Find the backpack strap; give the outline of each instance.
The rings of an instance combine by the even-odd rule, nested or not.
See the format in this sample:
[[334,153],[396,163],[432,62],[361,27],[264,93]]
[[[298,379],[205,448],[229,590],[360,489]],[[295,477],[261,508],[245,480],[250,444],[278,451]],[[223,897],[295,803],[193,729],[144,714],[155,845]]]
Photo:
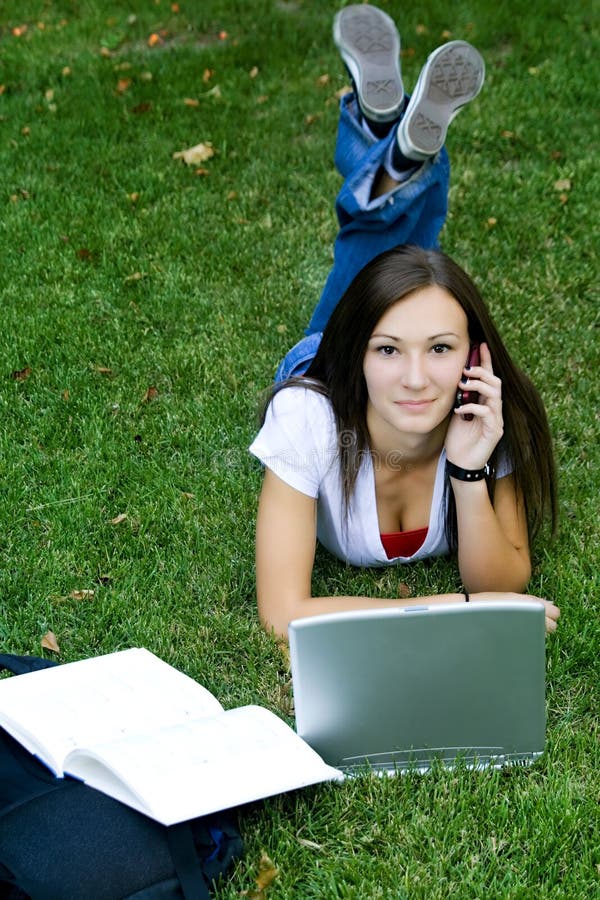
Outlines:
[[0,654],[0,670],[6,670],[16,675],[24,674],[46,668],[54,667],[59,664],[58,662],[34,656],[21,656],[13,654]]
[[197,853],[191,828],[189,822],[181,822],[167,827],[167,839],[175,869],[178,876],[185,900],[210,900],[210,894],[202,870],[202,865]]

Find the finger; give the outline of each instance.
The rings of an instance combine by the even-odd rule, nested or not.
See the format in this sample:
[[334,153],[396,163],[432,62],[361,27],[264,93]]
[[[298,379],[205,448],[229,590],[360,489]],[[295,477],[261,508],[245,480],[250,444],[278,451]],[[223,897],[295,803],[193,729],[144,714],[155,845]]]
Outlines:
[[480,352],[480,358],[481,366],[489,371],[493,372],[493,369],[491,355],[487,343],[483,342],[479,346]]
[[464,388],[467,384],[473,386],[475,382],[478,384],[486,384],[501,389],[502,384],[501,379],[492,372],[480,366],[469,369],[465,367],[463,377],[459,384]]
[[502,394],[501,383],[498,379],[491,383],[470,377],[467,382],[461,384],[462,391],[476,393],[487,399],[501,401]]
[[[476,403],[468,403],[454,409],[454,413],[460,416],[472,415],[482,420],[489,419],[489,424],[493,423],[497,417],[498,412],[490,403],[486,402],[486,404]],[[502,428],[503,424],[501,416],[499,422],[499,427]]]

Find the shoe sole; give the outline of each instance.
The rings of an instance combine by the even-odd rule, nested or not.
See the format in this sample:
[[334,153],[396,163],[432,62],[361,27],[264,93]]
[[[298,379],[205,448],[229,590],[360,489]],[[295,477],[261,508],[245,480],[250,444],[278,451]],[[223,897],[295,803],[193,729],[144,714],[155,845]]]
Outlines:
[[359,105],[366,117],[378,122],[392,121],[400,115],[404,98],[399,59],[400,49],[400,37],[392,19],[376,7],[365,5],[354,5],[343,8],[334,18],[333,35],[336,44],[355,84]]
[[482,57],[472,45],[462,41],[454,41],[440,47],[430,55],[421,73],[398,134],[398,141],[402,154],[414,158],[416,154],[423,158],[435,155],[444,145],[449,124],[463,106],[475,98],[481,89],[485,75],[485,65]]

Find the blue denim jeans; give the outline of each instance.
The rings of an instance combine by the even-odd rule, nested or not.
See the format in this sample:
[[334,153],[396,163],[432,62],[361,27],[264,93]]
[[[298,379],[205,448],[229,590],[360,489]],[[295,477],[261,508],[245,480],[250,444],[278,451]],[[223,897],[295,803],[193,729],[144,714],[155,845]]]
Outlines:
[[277,370],[275,381],[304,373],[317,350],[322,332],[333,310],[357,273],[377,255],[400,244],[414,244],[428,249],[438,247],[438,237],[446,217],[450,167],[448,157],[444,147],[436,157],[426,161],[390,192],[371,200],[370,196],[375,178],[395,137],[395,128],[382,140],[371,138],[363,129],[359,120],[357,104],[353,94],[342,97],[335,155],[335,164],[345,180],[336,202],[336,211],[340,228],[334,245],[334,264],[306,331],[306,336],[289,351]]

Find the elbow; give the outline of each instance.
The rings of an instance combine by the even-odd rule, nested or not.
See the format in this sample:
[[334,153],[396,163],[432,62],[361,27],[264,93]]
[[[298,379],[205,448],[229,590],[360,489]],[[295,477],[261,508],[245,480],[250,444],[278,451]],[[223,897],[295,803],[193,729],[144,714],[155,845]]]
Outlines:
[[278,616],[268,615],[261,611],[259,605],[259,620],[264,630],[271,636],[278,640],[283,640],[287,642],[288,638],[288,623]]
[[503,589],[513,591],[517,593],[525,592],[531,577],[532,569],[529,554],[525,557],[521,557],[518,565],[515,565],[513,571],[507,574],[507,580],[512,581],[512,587],[508,587]]
[[280,597],[276,603],[269,603],[262,601],[259,594],[258,599],[258,613],[260,622],[265,631],[279,640],[288,641],[288,627],[291,621],[309,614],[307,610],[304,598],[295,598],[290,600]]
[[260,622],[264,630],[270,635],[274,637],[278,640],[288,641],[288,626],[290,622],[295,617],[292,611],[286,604],[282,603],[276,605],[262,603],[259,596],[258,603],[258,613]]
[[484,572],[473,572],[461,571],[461,576],[465,589],[472,593],[493,591],[498,592],[507,592],[524,593],[531,578],[531,564],[528,557],[519,559],[516,564],[495,570],[488,570]]
[[524,592],[528,586],[531,576],[532,572],[531,565],[529,561],[523,566],[522,579],[520,582],[520,587],[515,589],[516,592]]
[[524,593],[530,580],[531,572],[529,567],[527,571],[519,572],[502,573],[495,576],[491,575],[478,577],[463,577],[462,580],[465,588],[469,593],[488,592],[497,592]]

